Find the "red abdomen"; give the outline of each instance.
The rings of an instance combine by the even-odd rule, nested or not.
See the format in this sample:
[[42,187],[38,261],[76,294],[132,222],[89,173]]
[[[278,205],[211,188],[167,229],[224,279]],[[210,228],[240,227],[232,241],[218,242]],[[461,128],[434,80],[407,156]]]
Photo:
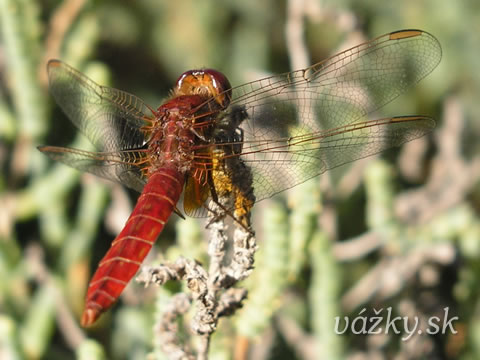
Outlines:
[[93,324],[102,312],[106,311],[117,299],[130,280],[134,276],[142,262],[152,247],[172,212],[181,194],[184,182],[184,175],[176,169],[170,168],[158,170],[151,175],[141,194],[133,211],[122,230],[112,243],[111,247],[99,264],[98,268],[90,282],[86,298],[86,304],[81,320],[82,326],[88,326]]

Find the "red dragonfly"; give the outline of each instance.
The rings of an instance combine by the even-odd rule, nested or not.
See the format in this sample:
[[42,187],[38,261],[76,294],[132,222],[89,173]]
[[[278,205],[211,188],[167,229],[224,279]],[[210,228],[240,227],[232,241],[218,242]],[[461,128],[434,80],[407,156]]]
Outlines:
[[366,116],[393,100],[431,72],[441,60],[440,43],[429,33],[419,30],[402,30],[384,35],[341,52],[308,68],[265,78],[232,88],[226,77],[218,71],[207,69],[187,71],[179,77],[171,96],[155,110],[135,96],[119,90],[99,85],[61,61],[51,60],[48,64],[49,88],[56,101],[73,123],[95,145],[99,152],[49,146],[39,147],[40,151],[70,166],[120,183],[141,192],[134,210],[99,265],[89,285],[84,313],[81,320],[82,326],[90,326],[115,302],[150,250],[172,212],[179,212],[176,206],[184,190],[183,202],[185,213],[199,217],[217,203],[219,194],[225,193],[225,181],[249,176],[253,186],[252,203],[272,196],[333,168],[380,152],[424,135],[434,128],[435,120],[424,116],[407,116],[368,120]]

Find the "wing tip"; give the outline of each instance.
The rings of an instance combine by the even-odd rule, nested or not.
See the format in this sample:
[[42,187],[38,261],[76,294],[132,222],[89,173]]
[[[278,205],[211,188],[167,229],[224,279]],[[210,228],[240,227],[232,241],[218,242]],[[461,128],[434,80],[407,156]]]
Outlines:
[[439,52],[438,60],[432,69],[436,67],[440,61],[442,57],[442,49],[441,45],[439,41],[435,36],[428,32],[423,30],[417,29],[403,29],[405,30],[400,30],[392,32],[388,34],[389,40],[402,40],[410,38],[418,37],[422,36],[430,39],[430,41],[434,43],[437,48],[438,54]]
[[40,152],[48,154],[53,153],[65,152],[65,150],[69,150],[67,148],[63,148],[54,146],[48,146],[40,145],[42,146],[37,146],[37,148]]
[[47,63],[47,70],[53,68],[61,66],[62,62],[60,60],[56,59],[49,59]]
[[390,33],[389,36],[391,40],[399,40],[414,37],[420,36],[424,34],[429,34],[425,32],[426,31],[415,29],[404,29],[406,30],[401,30],[395,31]]
[[436,120],[428,116],[420,115],[415,115],[413,116],[399,116],[393,117],[391,118],[391,122],[399,122],[418,121],[422,121],[426,124],[428,124],[428,127],[432,129],[436,127]]

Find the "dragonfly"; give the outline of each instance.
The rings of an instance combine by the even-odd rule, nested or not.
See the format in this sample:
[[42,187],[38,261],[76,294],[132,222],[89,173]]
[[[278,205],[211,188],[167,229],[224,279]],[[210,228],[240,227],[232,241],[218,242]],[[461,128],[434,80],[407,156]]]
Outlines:
[[439,42],[433,35],[421,30],[401,30],[386,34],[343,51],[307,68],[261,79],[232,87],[226,76],[213,69],[189,70],[179,77],[169,97],[155,109],[137,97],[121,90],[99,85],[78,71],[58,60],[50,60],[47,66],[50,91],[56,102],[81,133],[91,141],[97,152],[53,146],[41,146],[39,150],[56,160],[79,170],[118,182],[141,193],[134,208],[123,229],[114,240],[89,283],[81,325],[89,327],[116,302],[125,287],[137,271],[173,212],[182,214],[176,203],[183,203],[184,212],[193,217],[204,216],[244,177],[250,179],[250,193],[230,192],[249,201],[233,201],[225,210],[232,212],[239,206],[250,208],[255,203],[295,186],[338,166],[376,154],[427,134],[435,127],[435,121],[427,116],[399,116],[370,120],[370,115],[406,91],[434,70],[441,60],[442,52]]

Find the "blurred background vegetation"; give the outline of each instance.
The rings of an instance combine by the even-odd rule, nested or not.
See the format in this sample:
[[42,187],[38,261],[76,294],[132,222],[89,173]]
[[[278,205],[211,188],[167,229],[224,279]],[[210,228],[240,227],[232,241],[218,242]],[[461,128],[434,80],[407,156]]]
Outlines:
[[[298,63],[319,61],[343,48],[397,29],[419,28],[434,34],[443,46],[443,58],[439,67],[416,87],[380,111],[382,116],[421,114],[437,119],[436,132],[399,149],[338,169],[255,206],[254,225],[260,246],[253,275],[245,282],[250,294],[243,308],[234,317],[222,319],[211,343],[211,359],[239,358],[246,345],[250,359],[418,359],[480,359],[480,319],[479,315],[480,251],[480,159],[477,139],[480,134],[480,3],[476,1],[293,0],[289,1],[141,0],[137,1],[39,0],[0,0],[0,359],[163,359],[154,330],[155,321],[174,289],[143,288],[132,282],[117,305],[94,328],[87,331],[78,326],[88,279],[124,222],[138,194],[50,161],[35,148],[43,144],[89,148],[88,142],[79,135],[48,95],[45,68],[47,59],[59,58],[103,84],[131,92],[155,107],[166,97],[179,74],[191,68],[210,67],[226,73],[234,86],[271,73],[286,72]],[[358,316],[374,317],[380,308],[385,319],[388,307],[394,316],[418,318],[423,331],[429,318],[459,317],[453,324],[456,333],[414,335],[404,342],[405,333],[356,334],[349,329],[342,335],[335,335],[335,317],[354,319]],[[179,255],[204,260],[206,243],[201,221],[173,216],[148,262],[158,262],[160,255],[174,260]]]

